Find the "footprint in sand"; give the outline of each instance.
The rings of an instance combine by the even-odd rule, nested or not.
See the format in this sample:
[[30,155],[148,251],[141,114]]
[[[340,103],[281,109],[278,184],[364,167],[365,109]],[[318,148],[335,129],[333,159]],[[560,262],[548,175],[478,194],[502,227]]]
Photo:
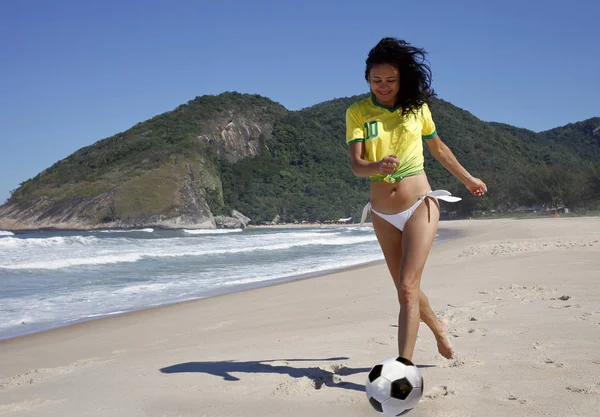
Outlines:
[[[489,317],[497,315],[497,310],[499,306],[503,305],[502,301],[506,301],[504,297],[490,297],[490,291],[479,291],[480,294],[488,295],[488,300],[480,301],[474,301],[466,304],[469,305],[458,305],[448,304],[449,309],[443,312],[436,312],[436,314],[445,314],[450,320],[455,322],[464,321],[478,321],[479,317],[474,317],[474,311],[478,316]],[[500,301],[500,303],[496,302],[491,301]]]
[[314,383],[311,379],[306,376],[304,376],[292,382],[284,382],[279,384],[272,393],[272,395],[282,396],[308,395],[316,389]]
[[64,399],[60,400],[47,400],[40,398],[36,398],[17,403],[13,403],[2,405],[0,405],[0,415],[6,414],[10,414],[18,412],[27,412],[43,407],[64,402],[68,400]]
[[545,364],[552,365],[555,367],[560,368],[562,368],[566,366],[565,364],[561,362],[557,362],[552,359],[548,358],[547,357],[544,361]]
[[[470,322],[471,324],[480,320],[479,318],[475,316],[474,311],[478,316],[483,315],[495,315],[497,314],[495,310],[498,306],[483,305],[483,302],[473,302],[471,306],[456,306],[448,303],[448,309],[435,311],[435,314],[439,317],[444,317],[452,324],[456,324],[464,322]],[[456,330],[460,330],[460,328],[456,328]]]
[[600,395],[600,391],[598,389],[586,387],[576,386],[570,385],[566,387],[567,391],[578,394],[595,395]]
[[426,392],[423,396],[426,399],[431,400],[435,400],[446,397],[455,395],[455,391],[449,390],[447,386],[443,385],[439,385],[433,387]]
[[578,304],[574,305],[568,304],[564,304],[562,305],[553,305],[549,306],[549,308],[556,309],[566,309],[573,308],[577,309],[582,307]]
[[600,313],[596,312],[596,313],[591,312],[587,311],[589,312],[583,312],[581,315],[574,317],[578,320],[582,321],[586,321],[593,325],[597,325],[596,326],[600,325],[600,321],[598,321],[598,316],[600,316]]
[[459,306],[451,304],[448,304],[448,308],[444,310],[439,310],[434,313],[439,317],[443,317],[447,319],[451,323],[459,323],[467,321],[470,321],[473,316],[473,311],[477,309],[481,309],[478,302],[473,306]]
[[453,327],[450,331],[450,333],[452,337],[457,338],[461,336],[462,335],[477,335],[486,336],[488,330],[484,328],[464,327]]
[[557,290],[555,288],[551,288],[541,285],[526,286],[515,284],[513,284],[506,287],[501,287],[495,290],[495,293],[505,294],[513,299],[519,300],[523,303],[531,303],[535,301],[542,300],[552,299],[553,294],[555,294]]
[[467,332],[470,334],[478,334],[482,336],[486,336],[488,329],[484,328],[469,328]]
[[482,361],[467,357],[460,357],[452,360],[446,360],[441,363],[440,367],[445,368],[457,368],[474,367],[478,367],[483,365]]
[[553,344],[546,344],[538,342],[534,342],[533,345],[533,349],[538,350],[544,350],[548,348],[548,347],[552,347],[555,345]]
[[327,365],[323,367],[325,371],[331,372],[332,373],[336,375],[350,375],[354,373],[352,370],[350,370],[346,364],[334,364],[330,365]]
[[505,399],[509,401],[515,401],[519,403],[520,404],[525,404],[526,402],[526,400],[520,399],[515,395],[513,394],[508,394],[508,395]]
[[547,367],[550,366],[557,368],[563,368],[567,366],[564,363],[555,361],[552,359],[547,357],[544,359],[540,360],[540,362],[538,362],[542,365],[533,365],[534,368],[538,369],[542,369]]
[[578,309],[582,307],[580,304],[573,304],[570,302],[568,303],[565,301],[572,300],[572,297],[568,295],[562,295],[558,297],[551,297],[550,300],[552,304],[548,306],[553,309],[562,309],[573,308]]
[[342,385],[345,383],[340,376],[345,375],[350,375],[354,373],[350,371],[346,364],[331,364],[322,368],[314,367],[305,370],[305,375],[294,379],[285,381],[279,384],[272,393],[272,395],[283,395],[287,396],[302,395],[309,395],[316,390],[320,390],[324,386],[329,386]]
[[38,383],[54,376],[67,374],[91,365],[92,364],[97,362],[98,358],[91,358],[89,359],[79,360],[68,365],[54,368],[45,368],[35,369],[0,380],[0,389],[7,389],[31,385]]
[[492,317],[498,315],[498,313],[494,308],[493,310],[489,310],[483,313],[483,316],[488,317]]

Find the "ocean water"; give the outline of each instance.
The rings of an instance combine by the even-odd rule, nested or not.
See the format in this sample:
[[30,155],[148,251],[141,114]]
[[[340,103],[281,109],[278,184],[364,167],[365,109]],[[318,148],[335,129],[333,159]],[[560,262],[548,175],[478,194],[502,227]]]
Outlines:
[[[340,227],[274,228],[249,228],[242,230],[165,230],[143,229],[124,231],[113,230],[17,234],[0,230],[0,340],[68,325],[74,323],[136,310],[227,293],[325,273],[343,268],[384,260],[372,227]],[[441,230],[436,238],[436,243],[455,238],[451,233]]]

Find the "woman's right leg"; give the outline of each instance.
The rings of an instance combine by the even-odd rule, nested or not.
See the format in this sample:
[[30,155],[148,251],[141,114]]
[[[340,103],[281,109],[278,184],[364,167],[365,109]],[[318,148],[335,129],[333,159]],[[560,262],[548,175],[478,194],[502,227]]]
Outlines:
[[[393,279],[395,287],[398,291],[400,269],[402,254],[402,232],[392,225],[375,214],[372,213],[372,219],[373,227],[383,253],[390,273]],[[436,339],[439,353],[446,358],[451,359],[454,353],[448,335],[448,324],[446,319],[439,320],[433,311],[425,294],[420,290],[419,301],[420,318],[432,331]]]

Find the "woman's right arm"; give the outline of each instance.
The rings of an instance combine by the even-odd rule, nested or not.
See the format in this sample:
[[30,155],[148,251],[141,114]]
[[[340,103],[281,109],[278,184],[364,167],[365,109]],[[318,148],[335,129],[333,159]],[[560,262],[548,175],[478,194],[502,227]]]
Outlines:
[[352,171],[357,176],[371,176],[379,174],[387,175],[393,173],[399,162],[395,155],[390,155],[383,158],[382,160],[374,162],[366,161],[364,158],[364,142],[356,142],[350,144],[350,155]]
[[357,109],[351,107],[346,110],[346,142],[349,146],[352,171],[357,176],[371,176],[379,174],[387,175],[393,173],[399,162],[394,155],[388,156],[379,161],[374,162],[368,161],[364,159],[364,135],[362,119]]

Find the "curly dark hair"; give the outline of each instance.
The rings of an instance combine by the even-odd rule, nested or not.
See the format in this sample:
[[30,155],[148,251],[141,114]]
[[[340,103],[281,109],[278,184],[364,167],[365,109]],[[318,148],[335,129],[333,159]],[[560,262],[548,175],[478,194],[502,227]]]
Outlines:
[[434,91],[431,87],[431,79],[432,75],[431,70],[426,59],[427,52],[423,49],[412,46],[403,40],[391,37],[387,37],[380,40],[378,44],[369,52],[366,62],[365,78],[368,82],[370,72],[373,66],[380,64],[388,64],[398,68],[400,75],[400,88],[398,94],[398,105],[402,110],[403,115],[416,111],[425,103],[430,103],[435,95]]

